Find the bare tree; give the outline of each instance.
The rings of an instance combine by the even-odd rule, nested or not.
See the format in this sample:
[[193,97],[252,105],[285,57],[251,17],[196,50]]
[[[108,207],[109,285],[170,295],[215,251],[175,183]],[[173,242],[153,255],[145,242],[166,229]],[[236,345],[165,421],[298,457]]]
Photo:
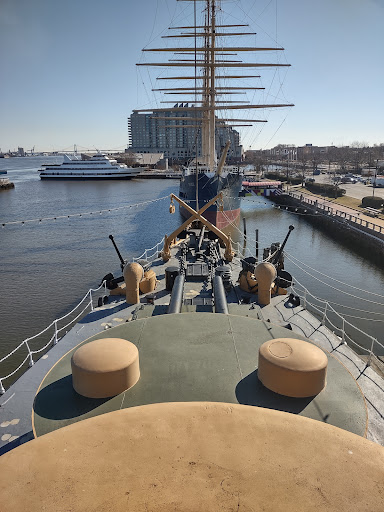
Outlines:
[[300,155],[299,160],[298,158],[299,161],[301,172],[302,186],[304,186],[305,179],[305,175],[308,161],[308,156],[306,153],[302,152]]
[[353,162],[355,169],[356,174],[359,170],[360,172],[362,163],[367,159],[368,155],[368,144],[365,142],[354,141],[351,145],[352,154],[351,157],[353,158]]
[[344,172],[347,170],[347,165],[350,160],[350,156],[349,147],[345,147],[343,146],[339,148],[336,148],[335,156],[335,162],[339,167],[339,171]]

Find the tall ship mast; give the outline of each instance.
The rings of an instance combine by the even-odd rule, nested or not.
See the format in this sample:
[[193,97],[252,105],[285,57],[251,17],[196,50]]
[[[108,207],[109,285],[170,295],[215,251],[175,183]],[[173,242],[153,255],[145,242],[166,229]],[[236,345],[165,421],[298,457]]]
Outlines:
[[[280,47],[262,47],[234,45],[225,42],[234,38],[239,41],[244,36],[254,35],[254,33],[244,31],[248,24],[226,24],[221,22],[222,14],[221,4],[224,0],[177,0],[184,2],[192,2],[194,10],[193,25],[169,27],[179,32],[161,37],[168,39],[180,39],[188,41],[185,45],[177,47],[147,48],[142,51],[157,53],[165,52],[172,53],[172,58],[165,62],[149,62],[136,64],[140,66],[178,68],[186,68],[192,72],[175,76],[159,77],[159,80],[180,81],[182,85],[175,87],[155,88],[151,90],[167,95],[181,97],[172,107],[134,110],[134,113],[150,113],[153,120],[164,125],[167,130],[174,131],[185,128],[191,129],[195,136],[195,156],[184,169],[180,185],[180,197],[193,208],[197,210],[222,191],[222,204],[213,204],[205,213],[208,220],[218,227],[223,228],[237,220],[240,214],[240,199],[239,195],[242,185],[242,174],[239,166],[225,165],[227,155],[231,144],[229,132],[233,127],[251,126],[255,123],[268,122],[263,119],[249,119],[250,112],[256,109],[261,109],[294,106],[290,104],[250,104],[246,101],[234,101],[229,98],[251,91],[261,90],[265,87],[251,86],[244,86],[244,80],[261,78],[259,74],[243,74],[243,70],[258,68],[285,67],[290,64],[255,62],[244,62],[238,55],[248,52],[282,51]],[[218,130],[227,130],[226,140],[218,142]],[[239,116],[235,114],[238,109],[247,115]],[[182,216],[188,216],[187,212],[181,208]],[[236,85],[228,87],[228,83]],[[198,12],[199,4],[202,9]],[[199,25],[199,16],[202,20]]]

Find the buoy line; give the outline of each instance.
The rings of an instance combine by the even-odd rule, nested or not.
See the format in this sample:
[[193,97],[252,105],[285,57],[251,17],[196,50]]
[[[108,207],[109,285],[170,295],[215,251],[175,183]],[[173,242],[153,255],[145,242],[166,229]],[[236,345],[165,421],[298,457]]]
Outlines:
[[40,218],[14,221],[2,222],[1,225],[3,228],[10,225],[17,225],[19,224],[24,225],[30,223],[55,220],[66,219],[91,215],[107,213],[120,210],[132,208],[158,202],[170,197],[168,195],[152,200],[144,201],[140,203],[105,209],[88,212],[83,212],[74,214],[64,215],[49,217],[44,217]]

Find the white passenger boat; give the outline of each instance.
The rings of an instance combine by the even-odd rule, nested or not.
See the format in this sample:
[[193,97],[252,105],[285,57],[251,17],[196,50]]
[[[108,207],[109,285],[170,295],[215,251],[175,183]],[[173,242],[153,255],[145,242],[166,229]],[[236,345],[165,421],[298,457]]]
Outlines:
[[124,164],[119,164],[116,159],[113,159],[104,154],[98,153],[87,159],[71,159],[68,155],[64,155],[64,160],[62,164],[45,164],[39,171],[41,179],[48,179],[87,180],[102,179],[106,180],[115,179],[131,179],[139,174],[139,169],[128,167]]

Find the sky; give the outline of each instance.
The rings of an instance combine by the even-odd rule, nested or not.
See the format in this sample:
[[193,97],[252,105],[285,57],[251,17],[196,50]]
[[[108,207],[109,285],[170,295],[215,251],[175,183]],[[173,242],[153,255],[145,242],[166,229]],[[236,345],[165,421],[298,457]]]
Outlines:
[[[161,39],[161,35],[170,34],[168,26],[189,25],[193,18],[193,3],[173,0],[41,0],[0,0],[0,147],[2,151],[15,150],[19,146],[37,151],[64,151],[76,145],[81,149],[123,149],[128,146],[127,119],[133,109],[160,106],[159,101],[168,99],[156,97],[150,89],[161,86],[177,86],[172,81],[156,83],[156,76],[168,74],[164,69],[137,67],[138,62],[164,61],[170,54],[142,54],[141,48],[193,44],[186,40]],[[256,35],[232,38],[232,45],[282,46],[285,52],[241,53],[242,61],[290,63],[292,67],[260,71],[262,78],[256,81],[266,89],[240,98],[255,103],[294,103],[294,107],[267,111],[237,112],[236,117],[268,119],[268,123],[260,123],[250,128],[239,128],[244,149],[266,149],[278,144],[349,145],[357,140],[370,145],[384,143],[384,93],[383,36],[384,0],[222,0],[222,23],[248,23]]]

